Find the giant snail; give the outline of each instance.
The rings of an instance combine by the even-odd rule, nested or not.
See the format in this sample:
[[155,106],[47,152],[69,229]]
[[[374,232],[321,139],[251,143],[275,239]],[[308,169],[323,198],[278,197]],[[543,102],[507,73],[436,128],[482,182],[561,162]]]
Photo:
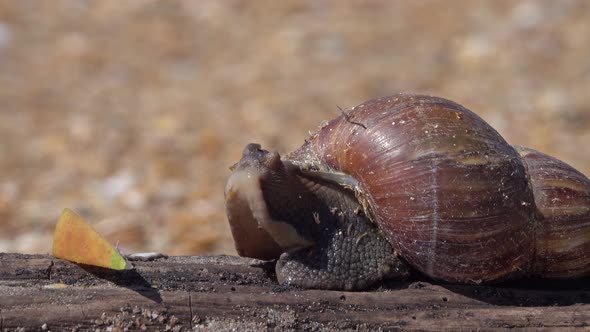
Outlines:
[[477,115],[456,103],[442,98],[421,95],[399,94],[369,101],[344,112],[325,124],[298,149],[281,158],[278,153],[265,151],[257,144],[247,144],[225,188],[226,209],[238,253],[243,256],[265,259],[277,259],[276,270],[278,282],[309,288],[361,290],[383,279],[405,277],[412,268],[434,279],[457,283],[495,282],[525,276],[548,278],[574,278],[590,274],[590,180],[566,163],[531,149],[509,145],[495,130]]

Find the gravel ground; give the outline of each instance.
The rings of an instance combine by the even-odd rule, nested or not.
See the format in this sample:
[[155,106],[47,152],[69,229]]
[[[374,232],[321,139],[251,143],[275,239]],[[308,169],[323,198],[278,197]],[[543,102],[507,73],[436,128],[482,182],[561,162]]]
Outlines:
[[12,1],[0,1],[0,251],[50,252],[53,227],[64,206],[73,208],[92,221],[96,228],[125,251],[161,251],[171,254],[234,253],[223,207],[223,185],[245,144],[253,141],[284,153],[300,145],[310,130],[339,113],[337,106],[350,107],[372,98],[402,91],[427,93],[450,98],[477,112],[513,144],[528,146],[552,154],[590,175],[590,2],[586,1],[310,1]]

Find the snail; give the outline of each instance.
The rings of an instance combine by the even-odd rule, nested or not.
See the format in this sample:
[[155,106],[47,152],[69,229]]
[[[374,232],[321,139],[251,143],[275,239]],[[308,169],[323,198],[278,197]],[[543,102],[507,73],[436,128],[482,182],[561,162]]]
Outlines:
[[264,150],[257,144],[246,144],[241,160],[235,165],[225,188],[226,211],[238,254],[266,260],[277,259],[275,270],[279,283],[307,288],[357,290],[366,288],[384,279],[406,278],[412,270],[443,282],[473,284],[498,282],[521,277],[574,278],[590,274],[590,179],[562,161],[531,149],[509,145],[500,134],[476,114],[456,103],[439,97],[408,94],[399,94],[368,101],[347,111],[321,126],[301,147],[281,158],[278,153]]

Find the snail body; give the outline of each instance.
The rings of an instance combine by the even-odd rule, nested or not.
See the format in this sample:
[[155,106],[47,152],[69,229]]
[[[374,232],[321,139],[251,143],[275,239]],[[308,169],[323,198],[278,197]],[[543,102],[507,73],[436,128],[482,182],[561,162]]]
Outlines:
[[461,283],[493,282],[524,276],[559,278],[579,277],[590,273],[590,180],[567,164],[532,149],[511,146],[489,125],[476,114],[449,100],[421,95],[401,94],[369,101],[353,108],[323,126],[299,148],[281,159],[278,154],[268,152],[253,144],[247,146],[226,187],[226,207],[238,254],[265,259],[279,258],[277,272],[279,282],[313,288],[360,289],[385,278],[405,277],[412,268],[437,280]]

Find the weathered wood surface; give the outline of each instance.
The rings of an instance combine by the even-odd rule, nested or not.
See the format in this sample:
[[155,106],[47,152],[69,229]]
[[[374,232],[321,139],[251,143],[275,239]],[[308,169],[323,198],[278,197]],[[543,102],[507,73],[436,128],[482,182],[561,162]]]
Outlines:
[[191,330],[301,330],[469,330],[505,328],[590,330],[590,279],[562,282],[548,282],[533,280],[495,286],[470,286],[434,284],[424,280],[390,283],[367,292],[349,292],[293,289],[277,286],[271,264],[244,258],[225,256],[170,257],[147,262],[134,262],[135,270],[119,272],[90,267],[83,267],[44,255],[0,254],[0,330],[13,330],[21,326],[28,330],[114,330],[118,328],[182,331]]

